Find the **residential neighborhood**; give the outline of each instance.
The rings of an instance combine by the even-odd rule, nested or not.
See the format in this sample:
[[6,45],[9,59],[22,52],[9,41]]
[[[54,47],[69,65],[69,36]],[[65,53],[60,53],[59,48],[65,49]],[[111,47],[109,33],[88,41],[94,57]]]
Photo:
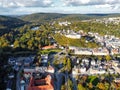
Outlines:
[[[0,74],[0,90],[120,90],[120,21],[119,14],[88,14],[70,14],[48,13],[38,13],[34,14],[18,15],[10,16],[0,16]],[[41,1],[38,5],[44,3],[43,8],[47,8],[46,4],[50,2],[50,0],[44,1],[46,2]],[[19,3],[15,2],[10,4],[12,10],[14,6],[13,4],[24,7],[25,6]],[[74,0],[70,4],[70,6],[73,7],[73,4],[79,4],[79,3],[73,3]],[[27,6],[31,7],[31,4],[28,3]],[[34,0],[33,2],[35,5],[38,3],[34,3],[37,0]],[[63,5],[69,4],[69,3],[64,3]],[[50,4],[53,8],[55,6]],[[84,4],[84,2],[79,2]],[[83,5],[88,5],[87,3]],[[69,2],[69,0],[66,1]]]
[[[50,46],[46,46],[41,49],[45,50],[54,49],[58,48],[62,50],[61,51],[55,54],[43,54],[36,56],[37,55],[32,55],[25,57],[9,57],[8,62],[8,64],[12,66],[13,70],[17,71],[15,72],[17,73],[12,72],[8,74],[9,81],[8,79],[7,83],[7,87],[6,90],[10,89],[11,90],[14,78],[16,78],[16,90],[34,90],[32,89],[39,90],[44,90],[42,89],[49,90],[61,90],[63,80],[65,79],[65,82],[70,83],[66,81],[70,78],[70,79],[76,86],[73,87],[73,90],[77,90],[76,88],[79,80],[78,77],[89,76],[113,74],[120,74],[120,62],[118,58],[113,56],[114,55],[120,54],[119,46],[120,44],[119,44],[120,39],[112,36],[100,36],[97,34],[91,33],[89,32],[88,36],[92,34],[92,38],[93,36],[95,37],[92,41],[96,40],[95,41],[95,42],[100,44],[100,47],[96,48],[82,48],[73,46],[69,46],[61,49],[61,47],[56,44],[56,46],[52,45]],[[67,38],[80,39],[82,36],[79,32],[80,37],[78,38],[78,36],[77,35],[73,35],[74,34],[78,34],[72,31],[67,31],[72,33],[73,37],[68,32],[69,37],[65,35]],[[120,77],[118,77],[112,80],[116,83],[120,83],[119,79]],[[64,60],[68,60],[67,59],[70,59],[70,63],[68,64]],[[71,68],[71,70],[70,71],[65,68]],[[92,56],[96,57],[94,58],[90,57]],[[70,66],[66,66],[70,64],[72,65]],[[84,57],[79,57],[79,55],[82,56]],[[62,81],[60,80],[63,78],[64,78]],[[99,57],[101,57],[101,61],[100,59]],[[66,59],[64,59],[65,56]],[[69,50],[70,52],[67,51]],[[57,63],[57,67],[56,65]]]

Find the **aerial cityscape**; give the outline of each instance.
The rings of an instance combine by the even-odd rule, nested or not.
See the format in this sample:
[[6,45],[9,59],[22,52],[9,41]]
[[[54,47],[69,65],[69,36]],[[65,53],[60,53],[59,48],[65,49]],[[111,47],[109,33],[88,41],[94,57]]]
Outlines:
[[120,90],[120,0],[66,0],[12,0],[0,0],[0,90]]

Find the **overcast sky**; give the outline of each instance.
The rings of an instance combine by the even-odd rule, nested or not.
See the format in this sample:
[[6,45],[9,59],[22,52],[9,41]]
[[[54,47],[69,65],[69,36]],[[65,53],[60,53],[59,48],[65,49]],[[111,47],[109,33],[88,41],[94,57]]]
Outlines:
[[3,15],[15,15],[28,14],[41,12],[60,13],[78,13],[82,14],[91,13],[120,13],[120,0],[0,0],[0,14]]

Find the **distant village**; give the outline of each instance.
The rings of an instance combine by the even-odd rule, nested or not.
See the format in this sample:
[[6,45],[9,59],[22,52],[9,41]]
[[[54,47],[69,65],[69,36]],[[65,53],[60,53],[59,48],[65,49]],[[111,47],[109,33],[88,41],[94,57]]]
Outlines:
[[56,33],[60,33],[62,35],[66,36],[68,38],[77,39],[81,39],[79,38],[86,36],[90,36],[86,39],[86,43],[89,42],[93,41],[101,45],[101,47],[97,48],[81,48],[73,46],[69,46],[69,49],[74,51],[74,54],[89,55],[109,55],[120,54],[120,48],[119,50],[120,44],[120,38],[110,35],[108,35],[102,36],[97,33],[87,32],[89,33],[84,33],[83,30],[77,31],[79,32],[75,32],[72,30],[62,30],[64,31],[60,30],[62,31],[56,31]]

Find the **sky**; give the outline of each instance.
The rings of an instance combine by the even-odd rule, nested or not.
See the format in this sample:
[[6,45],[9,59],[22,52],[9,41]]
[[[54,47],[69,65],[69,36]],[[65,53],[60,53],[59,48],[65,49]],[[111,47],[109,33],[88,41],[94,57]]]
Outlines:
[[120,13],[120,0],[0,0],[0,15],[19,15],[35,13],[41,13],[39,12],[46,13],[56,13],[73,14],[80,14],[97,13],[104,13],[102,14],[111,13]]

